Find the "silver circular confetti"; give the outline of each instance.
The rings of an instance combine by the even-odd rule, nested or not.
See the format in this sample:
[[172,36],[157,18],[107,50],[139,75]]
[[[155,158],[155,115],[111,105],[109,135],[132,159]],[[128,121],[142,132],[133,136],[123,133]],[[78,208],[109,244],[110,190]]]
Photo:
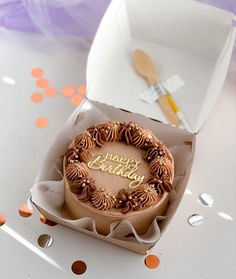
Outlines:
[[199,196],[199,202],[205,206],[209,207],[213,207],[212,206],[214,202],[214,200],[213,196],[207,193],[201,193]]
[[198,227],[202,225],[204,221],[204,219],[202,215],[196,214],[191,215],[188,219],[188,222],[191,226],[196,227]]
[[38,241],[39,246],[43,248],[47,248],[51,246],[53,242],[53,237],[51,235],[45,234],[43,234],[39,236]]

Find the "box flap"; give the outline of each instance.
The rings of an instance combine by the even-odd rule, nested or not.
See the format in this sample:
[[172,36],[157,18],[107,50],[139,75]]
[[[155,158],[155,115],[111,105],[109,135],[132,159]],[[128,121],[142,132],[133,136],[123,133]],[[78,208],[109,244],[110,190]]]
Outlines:
[[132,54],[135,49],[142,49],[150,55],[158,70],[162,82],[177,74],[184,80],[186,85],[172,95],[174,99],[184,113],[191,128],[191,132],[198,132],[204,121],[212,109],[221,90],[227,71],[234,43],[235,31],[232,26],[233,14],[210,6],[193,1],[148,0],[137,5],[137,0],[113,0],[110,5],[100,25],[89,54],[87,66],[87,85],[88,95],[90,99],[106,103],[129,111],[141,113],[149,117],[168,123],[157,102],[150,104],[144,102],[137,96],[148,88],[148,84],[141,77],[136,74],[132,64]]

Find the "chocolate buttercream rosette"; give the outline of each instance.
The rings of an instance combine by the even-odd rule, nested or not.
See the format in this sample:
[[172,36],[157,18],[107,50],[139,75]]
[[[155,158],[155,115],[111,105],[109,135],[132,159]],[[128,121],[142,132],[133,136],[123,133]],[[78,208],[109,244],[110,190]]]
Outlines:
[[[132,212],[138,212],[152,207],[161,202],[163,195],[166,195],[174,189],[172,185],[174,174],[174,166],[173,159],[166,145],[157,138],[151,130],[144,128],[133,122],[123,123],[116,121],[108,121],[105,123],[91,126],[84,132],[79,133],[72,142],[67,151],[64,157],[64,171],[65,177],[68,182],[71,191],[77,198],[81,202],[85,202],[95,210],[104,211],[108,213],[113,210],[118,210],[121,214],[126,215]],[[87,164],[92,155],[93,149],[97,147],[102,149],[104,145],[109,142],[121,142],[133,146],[138,149],[143,153],[143,158],[149,165],[151,175],[137,187],[127,189],[123,186],[114,196],[112,189],[102,188],[96,184],[96,182],[89,175]]]

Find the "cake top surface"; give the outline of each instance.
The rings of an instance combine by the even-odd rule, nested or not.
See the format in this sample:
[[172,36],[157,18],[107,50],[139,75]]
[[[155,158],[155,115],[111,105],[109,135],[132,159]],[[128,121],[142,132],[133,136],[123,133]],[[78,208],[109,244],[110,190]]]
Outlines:
[[157,138],[152,131],[142,127],[133,122],[126,123],[122,123],[115,121],[108,121],[108,122],[92,126],[77,135],[69,146],[64,158],[64,165],[65,177],[69,183],[71,192],[74,193],[81,202],[88,202],[94,207],[99,210],[103,210],[120,209],[122,213],[126,213],[143,209],[154,205],[158,203],[164,193],[172,190],[172,186],[174,167],[173,159],[166,145]]

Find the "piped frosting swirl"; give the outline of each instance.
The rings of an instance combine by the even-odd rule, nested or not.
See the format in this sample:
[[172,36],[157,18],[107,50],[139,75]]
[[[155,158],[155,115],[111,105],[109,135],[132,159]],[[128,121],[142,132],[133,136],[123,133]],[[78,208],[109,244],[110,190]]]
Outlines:
[[95,182],[93,179],[89,178],[82,178],[72,182],[71,186],[70,184],[70,189],[72,193],[76,194],[79,200],[82,201],[88,201],[91,197],[92,193],[96,190]]
[[138,201],[142,208],[145,208],[153,205],[157,203],[159,199],[158,195],[154,187],[146,183],[147,184],[141,184],[136,190],[132,192],[132,197],[136,200]]
[[85,151],[81,150],[83,151],[79,152],[78,157],[79,157],[79,161],[87,163],[87,162],[91,156],[91,152],[87,150],[83,150]]
[[97,127],[99,126],[94,125],[87,129],[87,130],[90,134],[92,138],[94,143],[99,147],[102,147],[104,145],[105,141],[105,136],[103,132]]
[[66,159],[66,167],[69,164],[74,163],[78,163],[79,161],[78,162],[79,157],[78,154],[79,150],[75,147],[71,147],[73,148],[69,148],[66,153],[65,155]]
[[124,214],[125,214],[134,210],[135,211],[139,210],[141,207],[138,201],[137,196],[136,198],[132,196],[132,192],[125,189],[121,189],[118,193],[116,197],[115,206],[115,208],[121,208],[121,212]]
[[138,148],[142,148],[140,149],[146,148],[152,144],[153,142],[153,136],[152,132],[147,129],[143,128],[140,128],[134,133],[133,138],[133,144]]
[[153,185],[153,186],[155,189],[157,194],[160,196],[164,194],[164,192],[170,193],[173,189],[172,183],[170,182],[170,178],[168,178],[168,176],[163,175],[160,179],[158,176],[152,175],[148,178],[147,182],[149,185]]
[[151,146],[147,149],[145,153],[144,158],[145,159],[149,162],[158,157],[165,157],[166,155],[166,148],[165,144],[161,143],[163,142],[159,142],[157,143],[156,143]]
[[76,148],[80,151],[88,150],[91,151],[94,147],[95,146],[92,138],[90,133],[88,132],[84,132],[77,135],[77,137],[75,139],[75,144]]
[[88,175],[88,170],[89,172],[87,165],[85,163],[81,162],[82,163],[74,163],[70,164],[66,167],[66,171],[65,171],[66,176],[70,181],[74,181],[80,178],[85,177]]
[[125,123],[121,124],[120,136],[120,140],[125,142],[125,143],[129,145],[129,144],[133,144],[133,135],[134,135],[136,131],[138,131],[140,127],[135,123],[133,122],[128,122],[130,123]]
[[103,188],[101,188],[99,189],[94,191],[91,196],[91,204],[96,208],[100,210],[109,210],[113,207],[115,200],[115,196],[113,196],[110,192]]
[[170,176],[171,172],[169,167],[164,159],[165,158],[158,157],[151,161],[150,166],[151,173],[160,177],[163,175]]
[[119,139],[120,133],[119,133],[121,128],[120,123],[116,121],[109,121],[105,123],[98,126],[98,129],[103,136],[106,142],[107,141],[109,142],[113,141],[117,141]]

